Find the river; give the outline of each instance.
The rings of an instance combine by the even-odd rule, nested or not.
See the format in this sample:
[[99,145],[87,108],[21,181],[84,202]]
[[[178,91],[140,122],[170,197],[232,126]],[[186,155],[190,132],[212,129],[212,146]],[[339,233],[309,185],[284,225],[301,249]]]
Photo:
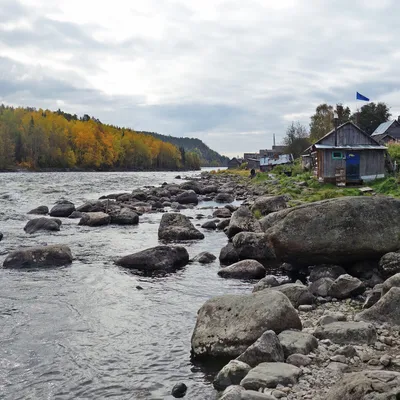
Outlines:
[[[50,209],[58,199],[68,199],[78,206],[89,200],[94,200],[105,194],[128,191],[145,186],[175,181],[176,172],[70,173],[12,173],[0,174],[0,231],[5,235],[0,244],[0,266],[8,253],[21,246],[62,243],[70,246],[74,256],[73,265],[63,268],[29,271],[0,269],[0,398],[13,400],[22,399],[172,399],[170,392],[175,383],[184,382],[188,387],[187,399],[215,399],[215,393],[206,370],[192,364],[190,360],[190,341],[198,309],[210,297],[227,293],[251,292],[251,284],[239,281],[222,279],[217,276],[218,262],[208,265],[190,264],[178,272],[162,277],[141,277],[114,265],[115,258],[160,244],[156,235],[162,213],[142,215],[138,226],[109,226],[94,228],[78,225],[78,220],[63,219],[61,231],[53,233],[41,232],[31,235],[25,234],[23,227],[32,216],[27,215],[28,211],[40,205],[47,205]],[[184,243],[191,257],[206,250],[218,256],[220,250],[228,241],[223,232],[206,232],[204,240]],[[192,216],[200,212],[210,216],[211,209],[198,210],[211,203],[200,204],[196,210],[184,210],[185,215]],[[192,172],[182,174],[189,177],[200,174]],[[136,289],[139,284],[144,290]]]

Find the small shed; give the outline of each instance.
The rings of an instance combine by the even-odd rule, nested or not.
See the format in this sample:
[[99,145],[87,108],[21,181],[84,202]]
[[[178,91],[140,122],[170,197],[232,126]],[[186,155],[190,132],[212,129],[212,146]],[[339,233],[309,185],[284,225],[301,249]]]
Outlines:
[[383,134],[389,135],[393,138],[397,140],[400,140],[400,122],[397,120],[391,120],[393,121],[388,121],[379,125],[375,131],[373,132],[371,136],[375,138],[380,136],[378,135],[385,135]]
[[240,167],[243,162],[243,160],[238,158],[235,158],[235,157],[228,161],[228,169],[236,169],[240,168]]
[[390,142],[395,142],[400,140],[400,139],[395,139],[394,137],[387,133],[382,133],[384,134],[376,134],[371,136],[380,144],[383,145],[385,145]]
[[244,161],[245,162],[247,163],[247,169],[252,169],[259,170],[260,168],[260,161],[259,159],[251,158],[245,158]]
[[379,143],[352,122],[347,122],[331,131],[307,149],[306,153],[311,155],[312,165],[313,170],[319,181],[341,184],[356,183],[385,177],[385,160],[387,148]]

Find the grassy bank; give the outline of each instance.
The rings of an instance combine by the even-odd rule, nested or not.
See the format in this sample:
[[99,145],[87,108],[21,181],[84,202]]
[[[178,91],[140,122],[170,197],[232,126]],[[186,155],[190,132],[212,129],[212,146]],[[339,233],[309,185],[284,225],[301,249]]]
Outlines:
[[[400,198],[400,188],[398,178],[392,176],[366,183],[362,186],[352,187],[338,187],[332,184],[320,184],[312,174],[303,172],[298,164],[291,167],[276,167],[272,172],[266,173],[258,172],[255,178],[250,180],[249,175],[249,171],[243,170],[227,170],[214,172],[218,174],[231,174],[240,177],[243,182],[249,182],[253,185],[257,185],[265,188],[266,193],[270,195],[279,195],[286,194],[290,196],[290,204],[295,205],[304,203],[345,196],[369,196],[375,194],[388,195]],[[369,186],[375,192],[367,193],[363,193],[358,189]],[[287,176],[284,172],[290,172],[291,176]]]

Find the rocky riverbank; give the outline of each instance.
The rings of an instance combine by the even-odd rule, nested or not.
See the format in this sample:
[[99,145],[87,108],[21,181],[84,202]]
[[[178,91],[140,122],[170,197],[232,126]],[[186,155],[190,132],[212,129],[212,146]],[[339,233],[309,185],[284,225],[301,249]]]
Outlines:
[[[213,262],[213,254],[202,254],[190,260],[184,245],[193,240],[201,240],[215,229],[226,232],[226,245],[219,254],[221,268],[216,279],[254,279],[254,293],[241,296],[229,294],[210,299],[199,310],[192,338],[192,357],[197,360],[226,360],[227,364],[215,378],[214,385],[222,399],[395,399],[400,393],[400,252],[400,201],[384,196],[347,197],[291,207],[290,195],[271,196],[266,186],[258,186],[237,176],[222,174],[202,174],[200,178],[182,183],[106,195],[97,201],[77,206],[67,201],[61,201],[49,210],[45,204],[30,212],[42,216],[30,220],[25,228],[27,235],[41,230],[62,231],[63,218],[79,218],[79,224],[94,227],[112,224],[140,226],[140,220],[146,213],[163,213],[158,232],[160,246],[116,258],[116,264],[139,274],[172,273],[189,263]],[[8,268],[45,267],[73,263],[71,252],[66,246],[23,248],[9,254],[3,265]],[[199,210],[194,220],[179,212],[187,207]],[[271,268],[281,270],[280,275],[270,275]],[[208,204],[220,204],[212,209],[203,207]],[[190,383],[186,395],[190,399]]]

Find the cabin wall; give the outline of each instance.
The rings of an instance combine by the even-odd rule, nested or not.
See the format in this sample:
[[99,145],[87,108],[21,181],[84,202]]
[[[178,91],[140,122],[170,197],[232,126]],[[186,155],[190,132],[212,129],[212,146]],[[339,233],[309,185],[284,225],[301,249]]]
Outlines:
[[[337,130],[337,145],[340,146],[348,145],[365,144],[369,144],[376,145],[376,142],[368,136],[369,135],[364,134],[353,125],[352,124],[348,124]],[[327,137],[319,142],[319,144],[324,145],[330,145],[335,146],[335,133],[333,133]],[[399,135],[400,138],[400,132]]]
[[332,158],[332,155],[333,151],[331,150],[326,150],[324,151],[323,152],[323,173],[322,177],[325,178],[335,178],[336,170],[336,168],[342,167],[346,168],[346,161],[345,159],[337,160]]

